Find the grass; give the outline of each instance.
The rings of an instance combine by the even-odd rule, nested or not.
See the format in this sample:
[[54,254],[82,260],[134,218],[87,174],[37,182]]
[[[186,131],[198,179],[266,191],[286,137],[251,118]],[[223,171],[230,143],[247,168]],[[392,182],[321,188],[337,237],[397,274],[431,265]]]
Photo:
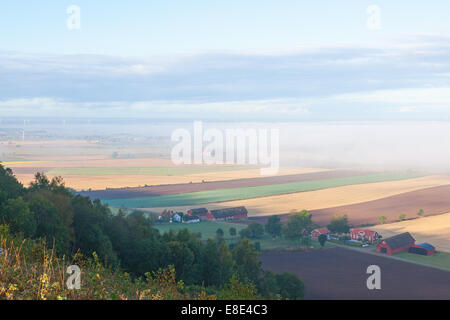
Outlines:
[[[362,243],[347,242],[340,240],[328,240],[329,242],[338,244],[343,245],[354,247],[362,248]],[[371,245],[372,247],[375,245]]]
[[182,175],[215,172],[223,172],[230,171],[254,169],[256,167],[244,166],[175,166],[173,167],[87,167],[65,168],[59,168],[49,171],[48,174],[53,175],[59,175],[63,176],[68,175],[142,175],[178,176]]
[[109,205],[117,207],[139,208],[148,207],[167,207],[193,205],[239,200],[285,194],[300,192],[317,190],[342,186],[388,181],[402,180],[416,178],[418,174],[404,174],[382,173],[380,174],[362,175],[362,176],[328,179],[307,181],[251,187],[212,190],[197,192],[160,196],[119,199],[105,200]]
[[[200,232],[202,235],[202,239],[205,240],[210,238],[212,239],[216,237],[216,232],[219,227],[224,231],[224,239],[228,240],[239,239],[239,234],[238,236],[239,231],[247,227],[247,226],[243,224],[223,222],[217,222],[203,221],[205,222],[187,224],[175,223],[156,224],[154,227],[160,231],[160,233],[164,233],[170,230],[177,231],[181,230],[186,229],[191,232]],[[229,229],[232,227],[236,228],[237,234],[235,237],[231,237],[229,231]]]
[[407,252],[403,252],[393,255],[396,257],[402,258],[408,260],[421,263],[426,264],[442,267],[446,268],[450,270],[450,253],[444,252],[440,252],[440,251],[430,256],[424,256],[416,254],[412,254]]

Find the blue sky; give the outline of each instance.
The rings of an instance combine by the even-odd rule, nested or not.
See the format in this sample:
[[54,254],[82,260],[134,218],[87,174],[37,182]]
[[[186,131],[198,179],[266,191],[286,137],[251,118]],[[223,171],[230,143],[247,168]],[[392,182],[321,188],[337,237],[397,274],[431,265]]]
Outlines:
[[[450,120],[450,34],[450,1],[387,1],[383,0],[311,1],[213,1],[80,1],[29,1],[18,0],[0,3],[0,110],[3,115],[77,116],[92,117],[107,115],[120,117],[127,116],[201,118],[307,120],[422,120]],[[77,5],[81,10],[80,30],[68,30],[66,23],[69,16],[66,11],[70,5]],[[376,30],[367,27],[368,7],[374,5],[380,9],[380,28]]]

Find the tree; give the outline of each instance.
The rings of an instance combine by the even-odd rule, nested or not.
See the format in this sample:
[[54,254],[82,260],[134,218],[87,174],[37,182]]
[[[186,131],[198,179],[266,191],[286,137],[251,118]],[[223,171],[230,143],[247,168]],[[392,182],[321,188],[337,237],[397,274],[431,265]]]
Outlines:
[[309,247],[311,244],[311,238],[308,236],[302,236],[301,241],[301,245],[305,247]]
[[258,278],[260,273],[261,263],[258,258],[258,254],[253,244],[252,245],[248,239],[244,239],[232,250],[232,255],[235,262],[235,270],[240,279],[245,281],[249,280],[253,282],[253,283],[257,283]]
[[312,224],[311,215],[308,211],[304,210],[303,211],[293,214],[289,217],[287,222],[285,226],[282,231],[284,236],[289,239],[295,240],[299,240],[303,235],[304,230],[310,231],[312,228]]
[[72,244],[72,230],[69,230],[69,227],[65,225],[60,214],[53,203],[40,194],[36,194],[29,202],[29,207],[36,219],[36,228],[35,237],[42,237],[46,239],[48,247],[52,247],[54,242],[57,253],[62,254],[68,254]]
[[420,209],[417,214],[420,218],[421,217],[424,215],[424,210],[422,209]]
[[284,299],[295,300],[299,300],[304,298],[304,294],[305,286],[302,280],[295,275],[291,273],[284,272],[280,274],[276,275],[276,279],[279,290],[280,296]]
[[224,235],[224,231],[220,228],[219,227],[216,231],[216,236],[218,239],[222,239]]
[[236,228],[232,227],[229,229],[229,232],[230,236],[234,237],[235,235],[236,237],[237,232]]
[[35,218],[33,214],[30,210],[28,204],[24,201],[22,197],[19,197],[15,199],[8,199],[0,211],[0,224],[5,224],[9,225],[9,230],[13,233],[18,233],[22,232],[26,237],[34,237],[36,230],[36,223]]
[[319,244],[320,242],[321,247],[325,247],[324,246],[327,240],[327,235],[325,234],[320,234],[318,238]]
[[381,223],[384,224],[387,219],[387,217],[383,216],[381,216],[378,218]]
[[0,163],[0,206],[9,199],[16,198],[24,194],[24,189],[22,185],[18,182],[10,168],[4,168]]
[[226,300],[256,300],[258,297],[257,290],[254,284],[247,281],[241,282],[238,275],[234,274],[229,283],[225,287],[220,290],[219,295],[219,299]]
[[282,226],[280,217],[276,215],[274,215],[269,218],[265,226],[265,231],[273,237],[277,237],[281,236]]
[[240,231],[240,236],[243,238],[256,239],[262,237],[264,233],[264,229],[262,225],[257,223],[251,223],[244,229]]
[[295,275],[291,273],[285,272],[281,274],[276,274],[266,269],[263,274],[258,283],[258,291],[262,294],[264,298],[276,300],[280,299],[284,299],[295,300],[303,299],[304,295],[305,286],[303,282],[300,278]]
[[402,214],[399,215],[399,220],[402,221],[406,219],[406,215],[402,213]]
[[345,234],[349,232],[350,228],[350,227],[348,223],[348,219],[347,215],[342,215],[335,214],[332,218],[331,222],[327,227],[330,231],[330,232],[334,233]]

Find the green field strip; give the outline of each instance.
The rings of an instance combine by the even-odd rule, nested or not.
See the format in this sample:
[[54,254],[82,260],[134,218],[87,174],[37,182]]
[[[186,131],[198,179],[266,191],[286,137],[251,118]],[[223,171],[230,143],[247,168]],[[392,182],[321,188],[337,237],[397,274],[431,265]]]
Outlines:
[[243,170],[258,169],[258,167],[246,166],[185,166],[181,167],[175,166],[173,167],[90,167],[68,168],[57,168],[48,172],[48,174],[65,176],[70,175],[145,175],[177,176],[181,175],[194,174],[217,172],[222,172]]
[[247,199],[263,197],[324,189],[343,186],[388,181],[405,180],[419,177],[422,175],[407,173],[381,173],[375,174],[340,178],[317,180],[305,181],[281,184],[276,184],[261,186],[226,189],[221,189],[179,194],[145,197],[121,199],[104,200],[104,202],[116,207],[138,208],[165,207],[195,205]]

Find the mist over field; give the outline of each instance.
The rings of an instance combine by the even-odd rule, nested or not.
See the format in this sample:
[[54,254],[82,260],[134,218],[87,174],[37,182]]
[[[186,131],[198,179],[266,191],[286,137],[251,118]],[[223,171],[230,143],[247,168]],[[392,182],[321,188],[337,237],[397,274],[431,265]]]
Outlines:
[[[446,173],[450,172],[450,131],[449,122],[401,122],[354,121],[350,122],[203,122],[204,129],[217,129],[224,132],[228,129],[278,129],[280,133],[280,166],[302,166],[332,168],[356,168],[366,170],[418,170],[433,173]],[[63,140],[98,140],[98,148],[107,153],[119,152],[133,157],[155,148],[159,151],[159,157],[169,158],[171,148],[176,144],[169,139],[173,130],[183,128],[193,133],[193,121],[158,121],[143,119],[123,119],[107,120],[98,118],[94,119],[46,119],[32,118],[26,121],[17,118],[1,120],[0,141],[13,140],[19,142],[23,139],[30,141]],[[0,156],[13,159],[15,154],[31,152],[32,146],[24,145],[19,149],[3,143],[0,146]],[[67,149],[63,147],[53,150],[55,156],[71,154],[87,155],[90,149],[74,148],[68,145]]]

